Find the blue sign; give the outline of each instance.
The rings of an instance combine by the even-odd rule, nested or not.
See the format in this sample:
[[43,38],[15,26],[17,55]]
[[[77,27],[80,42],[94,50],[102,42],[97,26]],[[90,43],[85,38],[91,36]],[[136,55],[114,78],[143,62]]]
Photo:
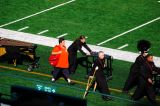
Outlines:
[[37,84],[36,87],[37,90],[42,91],[48,92],[51,93],[55,93],[56,91],[56,89],[54,87],[46,86],[39,84]]

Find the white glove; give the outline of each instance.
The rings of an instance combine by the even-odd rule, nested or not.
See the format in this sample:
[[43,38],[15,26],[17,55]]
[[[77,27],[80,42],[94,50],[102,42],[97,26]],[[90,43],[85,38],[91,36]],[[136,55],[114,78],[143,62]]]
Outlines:
[[94,69],[97,71],[99,69],[98,66]]

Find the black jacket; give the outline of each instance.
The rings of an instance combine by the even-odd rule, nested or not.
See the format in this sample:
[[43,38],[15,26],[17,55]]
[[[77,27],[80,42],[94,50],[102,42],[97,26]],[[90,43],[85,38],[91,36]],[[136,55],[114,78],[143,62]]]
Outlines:
[[96,72],[96,77],[97,75],[100,76],[104,76],[105,74],[104,73],[105,65],[104,67],[105,63],[105,60],[97,59],[96,59],[94,63],[93,67],[91,71],[91,75],[92,77],[95,70],[95,69],[98,65],[98,70]]
[[77,54],[78,49],[83,55],[87,55],[86,54],[82,49],[82,46],[86,48],[90,53],[91,51],[91,50],[87,45],[86,43],[83,43],[78,39],[76,40],[69,46],[68,50],[69,54],[73,54],[73,55]]
[[140,68],[146,60],[145,57],[144,57],[141,55],[140,55],[136,58],[135,62],[131,65],[129,76],[130,77],[137,76],[138,77],[140,70]]
[[156,73],[160,74],[160,68],[156,67],[153,62],[148,62],[146,61],[141,67],[140,76],[144,78],[143,79],[147,81],[149,77],[151,80],[153,77],[153,72],[158,72]]

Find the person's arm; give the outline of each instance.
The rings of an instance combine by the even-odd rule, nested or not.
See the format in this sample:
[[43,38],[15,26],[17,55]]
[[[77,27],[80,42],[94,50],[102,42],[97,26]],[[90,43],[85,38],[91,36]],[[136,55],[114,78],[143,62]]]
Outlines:
[[155,72],[159,74],[160,74],[160,68],[155,66],[154,62],[152,63],[153,71]]
[[151,78],[148,78],[148,82],[151,84],[153,84],[153,82]]
[[76,43],[78,50],[83,54],[81,55],[86,55],[86,53],[82,50],[81,46],[80,41],[77,41]]
[[60,47],[55,46],[53,49],[51,54],[54,55],[61,54],[63,52],[58,48]]
[[61,52],[63,51],[53,52],[52,50],[52,55],[55,55],[63,53]]
[[94,76],[93,75],[96,69],[97,70],[98,70],[97,67],[99,68],[98,65],[98,61],[96,60],[93,65],[92,69],[91,70],[90,76]]
[[85,42],[83,45],[91,54],[92,51]]
[[143,77],[145,80],[146,81],[151,84],[153,83],[152,78],[149,72],[150,72],[149,68],[147,67],[148,66],[143,64],[141,67],[140,73],[141,77]]
[[141,67],[139,72],[141,77],[142,77],[146,80],[148,80],[149,76],[148,70],[149,71],[147,67],[145,67],[147,66],[143,64]]

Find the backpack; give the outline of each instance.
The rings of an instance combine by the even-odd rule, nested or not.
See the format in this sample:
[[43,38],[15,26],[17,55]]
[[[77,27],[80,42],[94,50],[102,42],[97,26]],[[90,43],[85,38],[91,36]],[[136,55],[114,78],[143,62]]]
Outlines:
[[[55,67],[58,63],[60,56],[60,54],[56,54],[56,55],[51,54],[48,60],[50,64],[50,65]],[[54,47],[58,47],[60,51],[62,49],[57,45]]]

